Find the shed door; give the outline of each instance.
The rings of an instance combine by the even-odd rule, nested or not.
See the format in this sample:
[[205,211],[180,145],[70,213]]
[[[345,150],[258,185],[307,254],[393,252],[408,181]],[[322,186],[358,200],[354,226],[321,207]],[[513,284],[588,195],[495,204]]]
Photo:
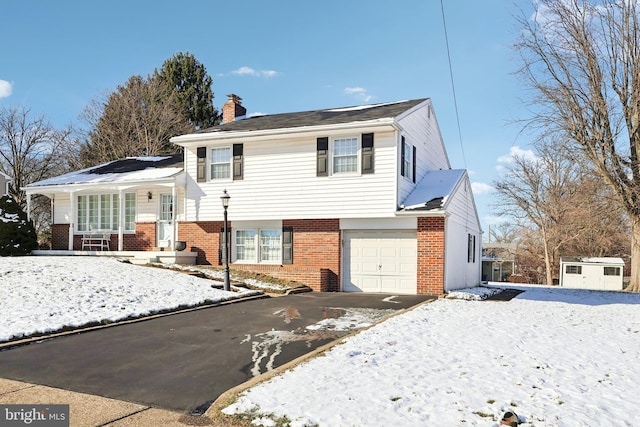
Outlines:
[[344,235],[343,255],[344,275],[342,283],[343,291],[352,292],[375,292],[417,294],[417,240],[415,231],[392,230],[394,231],[346,231]]

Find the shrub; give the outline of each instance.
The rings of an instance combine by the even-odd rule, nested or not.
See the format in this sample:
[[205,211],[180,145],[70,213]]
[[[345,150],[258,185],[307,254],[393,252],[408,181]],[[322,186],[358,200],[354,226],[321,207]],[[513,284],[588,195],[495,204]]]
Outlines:
[[27,215],[22,209],[18,203],[13,200],[9,195],[0,197],[0,256],[12,256],[29,254],[33,250],[37,248],[37,235],[32,222],[27,219]]

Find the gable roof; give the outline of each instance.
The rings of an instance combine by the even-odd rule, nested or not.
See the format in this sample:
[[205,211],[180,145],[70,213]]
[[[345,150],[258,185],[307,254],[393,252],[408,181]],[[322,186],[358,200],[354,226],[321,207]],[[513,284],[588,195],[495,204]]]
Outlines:
[[171,177],[183,171],[183,153],[165,156],[127,158],[106,163],[44,180],[27,185],[26,188],[75,184],[90,184],[113,183],[135,181],[156,180]]
[[408,195],[403,204],[403,210],[407,211],[411,210],[430,211],[440,210],[444,208],[450,197],[458,186],[466,172],[464,169],[448,169],[444,170],[429,171],[424,177],[416,186],[412,192]]
[[403,113],[428,99],[427,98],[412,100],[338,108],[257,116],[242,119],[201,130],[197,133],[208,133],[242,131],[254,131],[325,125],[332,125],[362,121],[366,121],[397,117]]

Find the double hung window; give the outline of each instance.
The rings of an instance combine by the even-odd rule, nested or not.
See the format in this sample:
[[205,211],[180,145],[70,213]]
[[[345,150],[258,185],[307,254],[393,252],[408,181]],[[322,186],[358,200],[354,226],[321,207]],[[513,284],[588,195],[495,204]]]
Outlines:
[[210,176],[212,180],[217,179],[227,179],[231,177],[231,147],[223,147],[219,148],[211,148],[210,167],[211,171]]
[[344,173],[349,173],[358,172],[358,138],[354,137],[348,138],[334,139],[333,144],[333,174]]
[[282,260],[282,230],[276,229],[243,229],[235,231],[235,262],[260,263],[280,263]]

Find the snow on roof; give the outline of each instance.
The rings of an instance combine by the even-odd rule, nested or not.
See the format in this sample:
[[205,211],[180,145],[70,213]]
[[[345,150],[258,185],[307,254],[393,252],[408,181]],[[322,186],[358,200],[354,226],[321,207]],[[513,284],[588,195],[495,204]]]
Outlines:
[[403,102],[407,102],[405,101],[395,101],[397,102],[392,102],[376,104],[362,105],[349,107],[329,109],[328,109],[324,111],[331,112],[339,112],[358,111],[383,106],[397,104]]
[[458,183],[465,173],[465,169],[448,169],[428,172],[404,201],[402,205],[404,210],[433,210],[442,209],[445,205],[455,189]]
[[27,185],[27,188],[77,184],[93,184],[156,180],[170,177],[183,171],[183,157],[181,153],[176,155],[166,156],[133,157],[110,162],[40,181]]

